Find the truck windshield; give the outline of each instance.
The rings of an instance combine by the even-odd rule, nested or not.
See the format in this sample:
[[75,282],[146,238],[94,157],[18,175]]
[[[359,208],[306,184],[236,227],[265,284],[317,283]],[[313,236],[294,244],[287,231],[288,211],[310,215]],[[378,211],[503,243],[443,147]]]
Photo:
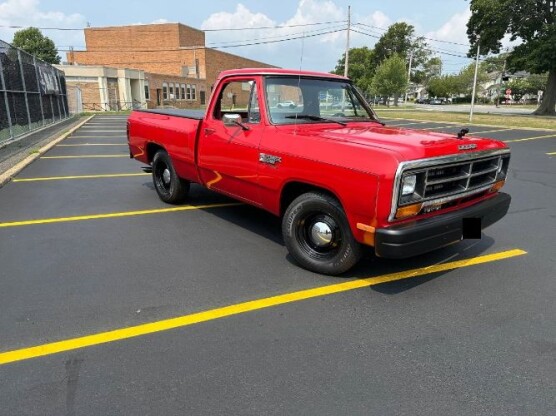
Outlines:
[[274,124],[319,123],[328,122],[342,124],[347,121],[377,121],[377,117],[365,101],[361,95],[351,83],[342,80],[290,77],[266,77],[265,84],[266,99],[270,122]]

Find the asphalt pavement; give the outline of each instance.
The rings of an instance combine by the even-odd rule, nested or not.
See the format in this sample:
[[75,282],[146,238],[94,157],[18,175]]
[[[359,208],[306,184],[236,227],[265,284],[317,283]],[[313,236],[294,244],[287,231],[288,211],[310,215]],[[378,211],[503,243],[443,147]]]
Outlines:
[[[512,149],[509,178],[504,190],[513,196],[509,214],[501,221],[485,230],[482,240],[468,240],[424,256],[402,261],[378,259],[369,252],[357,267],[344,277],[325,277],[298,268],[287,254],[281,236],[279,218],[193,185],[188,203],[177,208],[162,203],[139,163],[129,159],[125,135],[125,117],[98,115],[22,171],[13,181],[0,188],[0,415],[538,415],[553,415],[556,408],[556,269],[554,243],[556,211],[556,131],[474,126],[469,134],[505,140]],[[461,127],[455,124],[386,119],[388,125],[456,133]]]

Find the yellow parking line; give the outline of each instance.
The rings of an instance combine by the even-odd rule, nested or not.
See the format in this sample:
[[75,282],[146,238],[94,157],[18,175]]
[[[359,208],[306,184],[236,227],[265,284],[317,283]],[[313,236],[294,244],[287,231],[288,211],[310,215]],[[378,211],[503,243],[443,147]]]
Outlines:
[[87,215],[68,217],[50,218],[30,220],[11,222],[0,223],[0,228],[54,223],[72,222],[79,221],[112,218],[135,216],[153,214],[175,212],[203,209],[236,206],[241,205],[241,203],[220,203],[218,204],[211,204],[192,206],[191,205],[178,207],[157,209],[134,211],[117,212],[113,213]]
[[83,155],[61,156],[44,156],[40,158],[42,159],[62,159],[83,158],[121,158],[125,157],[129,158],[129,154],[114,154],[110,155]]
[[551,153],[547,153],[547,155],[552,155],[550,156],[556,155],[556,152],[549,152]]
[[550,138],[556,138],[556,131],[555,133],[548,135],[538,136],[520,139],[503,140],[505,141],[503,142],[509,143],[518,142],[535,140],[539,139]]
[[70,136],[69,139],[89,139],[93,140],[98,139],[116,139],[121,138],[125,139],[126,138],[125,133],[121,135],[103,136],[94,136],[96,135],[89,136]]
[[479,135],[489,133],[506,131],[513,130],[510,128],[503,128],[505,129],[501,129],[482,131],[469,133],[469,135]]
[[[425,123],[443,123],[455,125],[462,125],[464,122],[454,122],[434,120],[427,120],[408,118],[391,117],[387,116],[388,117],[383,117],[379,116],[380,119],[387,120],[400,120],[415,121],[419,121]],[[511,130],[539,131],[549,131],[552,129],[547,128],[527,127],[512,127]],[[493,127],[504,128],[505,126],[491,124],[471,123],[470,125],[474,126],[487,127]],[[399,111],[398,109],[394,111]]]
[[411,122],[409,123],[405,123],[393,125],[387,126],[389,127],[396,128],[396,127],[412,125],[419,124],[428,124],[425,122]]
[[25,178],[17,179],[13,179],[12,182],[30,182],[43,181],[60,180],[83,179],[111,178],[123,177],[146,176],[150,176],[150,173],[130,173],[126,174],[112,174],[90,175],[70,176],[48,177]]
[[96,345],[108,343],[183,327],[267,308],[347,291],[410,278],[496,261],[526,254],[523,250],[516,249],[463,260],[434,265],[411,270],[363,279],[352,280],[347,282],[323,286],[240,303],[155,322],[132,326],[75,338],[0,353],[0,365],[16,362]]
[[120,133],[124,133],[126,132],[125,129],[105,129],[91,128],[87,128],[83,127],[79,130],[81,131],[91,133],[95,132],[108,133],[116,132]]
[[433,127],[429,128],[424,128],[420,130],[432,130],[446,128],[451,128],[454,126],[450,125],[444,125],[442,126]]
[[128,146],[127,144],[123,143],[124,144],[106,143],[85,143],[83,144],[61,144],[57,146],[60,147],[72,147],[91,146]]

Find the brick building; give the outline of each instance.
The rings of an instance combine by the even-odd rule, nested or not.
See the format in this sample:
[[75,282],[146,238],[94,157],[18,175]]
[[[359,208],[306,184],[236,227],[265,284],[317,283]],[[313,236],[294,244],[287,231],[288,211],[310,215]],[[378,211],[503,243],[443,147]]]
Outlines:
[[130,68],[145,71],[145,97],[148,108],[167,105],[182,108],[192,108],[204,105],[219,72],[227,69],[253,67],[272,67],[271,65],[205,47],[205,32],[177,23],[160,24],[91,28],[85,28],[86,51],[68,52],[67,57],[68,63],[74,65],[99,65],[120,68]]
[[127,110],[135,108],[143,108],[147,106],[145,98],[145,75],[144,71],[133,69],[120,69],[103,66],[54,65],[65,73],[68,102],[70,113],[79,113],[85,111],[112,111]]

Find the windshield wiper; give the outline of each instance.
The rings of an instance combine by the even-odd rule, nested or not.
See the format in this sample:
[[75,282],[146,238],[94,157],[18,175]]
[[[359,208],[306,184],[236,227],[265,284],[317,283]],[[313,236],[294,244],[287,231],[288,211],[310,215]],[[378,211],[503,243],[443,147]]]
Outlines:
[[319,116],[302,114],[297,114],[299,115],[291,115],[285,116],[285,118],[292,119],[306,119],[314,121],[320,121],[331,122],[339,124],[343,126],[347,126],[347,123],[336,120],[325,118]]

